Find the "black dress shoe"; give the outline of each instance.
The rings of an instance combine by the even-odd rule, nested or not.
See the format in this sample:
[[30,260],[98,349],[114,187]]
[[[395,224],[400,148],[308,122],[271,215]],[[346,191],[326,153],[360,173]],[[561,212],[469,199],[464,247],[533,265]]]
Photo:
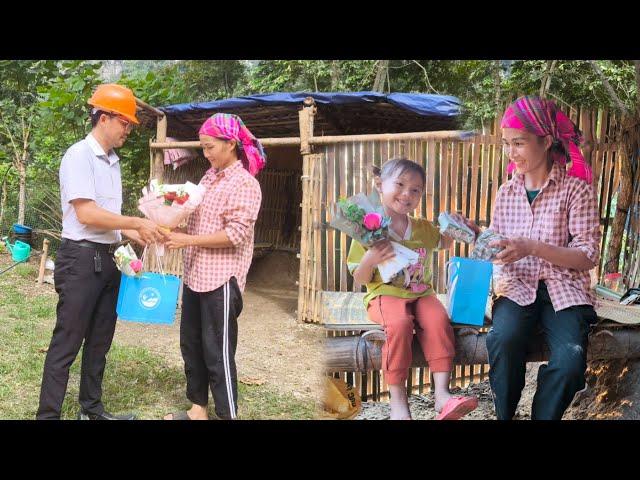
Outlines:
[[113,415],[107,412],[103,412],[102,414],[96,414],[88,413],[81,411],[78,415],[78,420],[133,420],[136,418],[135,414]]

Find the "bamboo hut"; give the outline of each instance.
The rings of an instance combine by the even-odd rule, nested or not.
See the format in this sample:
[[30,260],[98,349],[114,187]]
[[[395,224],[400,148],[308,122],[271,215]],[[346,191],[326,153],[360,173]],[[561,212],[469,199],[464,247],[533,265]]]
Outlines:
[[[247,126],[262,142],[268,157],[267,167],[257,176],[263,190],[263,200],[255,232],[256,255],[262,255],[265,250],[284,250],[297,253],[300,260],[298,319],[307,322],[321,323],[321,291],[359,291],[361,286],[353,285],[345,270],[348,238],[328,228],[327,207],[339,197],[371,189],[367,168],[373,164],[379,165],[392,156],[404,155],[419,161],[426,155],[436,154],[427,148],[445,140],[459,140],[464,133],[456,130],[460,106],[456,97],[436,95],[394,93],[388,95],[371,92],[351,93],[286,93],[259,95],[209,102],[168,106],[155,110],[144,109],[140,114],[143,125],[156,126],[157,136],[150,144],[151,160],[150,177],[166,183],[197,182],[209,166],[200,151],[198,157],[175,170],[164,162],[163,150],[179,148],[199,149],[198,130],[207,117],[217,112],[235,113],[241,117]],[[170,272],[180,276],[182,265],[180,252],[170,252],[164,266]]]
[[[396,156],[405,156],[423,165],[428,174],[426,193],[415,214],[433,221],[441,211],[458,211],[482,226],[490,224],[493,198],[505,177],[506,163],[496,122],[484,133],[471,136],[457,129],[460,107],[456,98],[436,95],[361,92],[355,93],[289,93],[260,95],[193,104],[175,105],[158,109],[146,108],[141,113],[142,123],[157,130],[156,138],[150,142],[151,177],[167,183],[198,181],[209,165],[202,156],[175,170],[164,162],[163,150],[175,148],[198,148],[197,129],[207,117],[216,112],[237,113],[264,145],[268,156],[267,168],[258,175],[263,193],[263,202],[256,227],[256,256],[273,249],[296,252],[300,260],[297,316],[300,321],[325,325],[332,353],[326,369],[358,387],[365,398],[379,399],[387,387],[379,369],[380,336],[362,308],[362,286],[354,283],[347,270],[346,257],[351,239],[329,227],[329,206],[339,198],[372,189],[370,168]],[[586,134],[585,156],[594,168],[594,184],[599,195],[604,252],[620,180],[621,164],[617,133],[619,128],[616,118],[605,111],[592,111],[569,107],[566,112]],[[593,342],[596,358],[639,357],[636,335],[640,312],[632,314],[611,304],[599,312],[606,335]],[[483,336],[487,328],[475,330],[457,329],[458,351],[452,382],[460,386],[485,378],[488,368]],[[620,265],[628,287],[637,286],[640,280],[639,217],[640,182],[636,171],[633,206],[630,210]],[[448,250],[435,251],[432,259],[433,283],[439,295],[445,293],[445,266],[450,256],[467,256],[469,246],[456,243]],[[418,351],[407,383],[418,393],[430,385],[430,373]],[[180,252],[171,253],[165,266],[170,272],[181,275]],[[529,355],[532,360],[545,359],[545,347],[536,340]],[[360,333],[371,332],[364,340]]]

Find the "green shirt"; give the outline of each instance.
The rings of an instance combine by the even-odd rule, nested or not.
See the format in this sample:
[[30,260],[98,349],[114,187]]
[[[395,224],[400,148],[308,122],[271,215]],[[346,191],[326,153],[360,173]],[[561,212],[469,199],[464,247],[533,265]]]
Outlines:
[[527,195],[529,203],[531,204],[538,194],[540,190],[526,190]]
[[[431,251],[437,248],[441,236],[438,229],[429,220],[409,217],[411,224],[411,234],[408,240],[397,241],[402,245],[415,251],[420,255],[418,262],[405,268],[400,272],[387,284],[383,283],[379,271],[375,269],[371,282],[366,284],[367,294],[363,300],[366,308],[370,301],[379,295],[388,295],[403,298],[416,298],[434,294],[435,292],[431,284],[432,278],[431,265]],[[359,265],[367,249],[356,241],[352,240],[347,259],[348,269],[352,274]]]

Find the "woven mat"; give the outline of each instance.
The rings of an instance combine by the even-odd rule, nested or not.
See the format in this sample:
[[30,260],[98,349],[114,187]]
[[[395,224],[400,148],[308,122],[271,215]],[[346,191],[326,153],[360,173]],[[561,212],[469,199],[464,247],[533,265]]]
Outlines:
[[598,299],[598,304],[596,307],[596,313],[601,320],[605,320],[627,325],[640,325],[640,305],[620,305],[620,303],[616,301],[604,299],[600,296]]
[[[382,329],[381,326],[369,320],[363,301],[365,293],[357,292],[341,292],[323,291],[321,299],[322,316],[322,322],[325,328],[335,330],[359,330]],[[446,307],[447,304],[447,298],[446,294],[438,294],[437,297]],[[489,319],[491,314],[490,307],[490,302],[487,302],[487,309],[485,314]],[[454,325],[455,329],[459,325]]]
[[[322,322],[326,328],[339,330],[382,329],[379,325],[369,320],[363,304],[365,293],[357,292],[339,292],[323,291],[321,299],[322,313]],[[625,325],[640,325],[640,305],[634,305],[624,306],[615,301],[598,298],[598,304],[595,310],[601,322],[609,321]],[[446,306],[447,298],[445,294],[437,294],[438,299]],[[487,302],[487,310],[485,314],[489,319],[491,315],[490,307],[491,302]]]

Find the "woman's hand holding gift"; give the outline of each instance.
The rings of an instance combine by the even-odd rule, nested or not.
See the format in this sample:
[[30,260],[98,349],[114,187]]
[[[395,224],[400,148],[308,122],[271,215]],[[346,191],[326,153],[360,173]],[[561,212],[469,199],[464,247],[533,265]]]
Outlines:
[[165,244],[166,247],[170,249],[178,249],[187,247],[192,245],[193,236],[188,234],[176,231],[172,231],[166,235],[168,239]]
[[499,247],[504,249],[495,255],[495,264],[507,264],[515,262],[529,255],[534,255],[536,245],[537,241],[523,237],[517,237],[519,238],[504,239],[491,242],[487,245],[490,247]]

